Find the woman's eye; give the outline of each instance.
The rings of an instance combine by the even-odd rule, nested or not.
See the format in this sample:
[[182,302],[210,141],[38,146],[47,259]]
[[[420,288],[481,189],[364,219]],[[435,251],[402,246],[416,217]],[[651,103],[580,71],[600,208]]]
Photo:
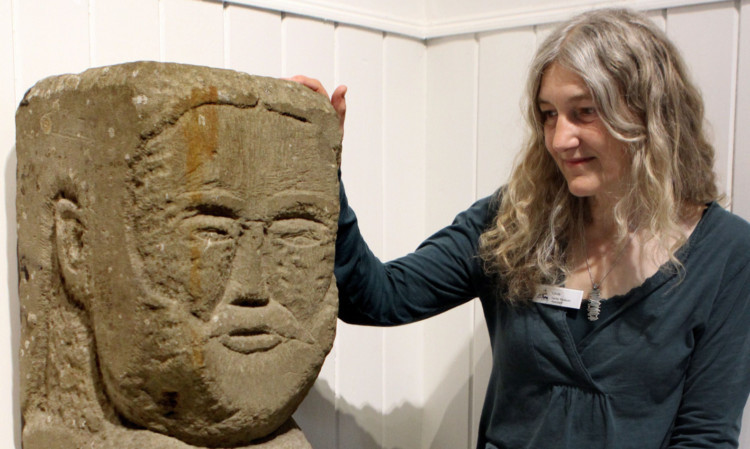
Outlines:
[[541,115],[543,123],[547,123],[553,120],[557,115],[556,111],[552,110],[541,110]]
[[583,107],[578,110],[578,114],[580,118],[585,120],[594,118],[598,115],[597,111],[595,107]]

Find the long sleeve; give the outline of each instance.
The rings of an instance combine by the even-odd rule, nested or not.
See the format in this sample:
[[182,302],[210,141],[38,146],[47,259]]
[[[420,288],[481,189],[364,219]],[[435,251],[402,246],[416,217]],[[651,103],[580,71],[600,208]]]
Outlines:
[[499,286],[483,272],[477,249],[479,238],[496,213],[496,202],[485,198],[458,215],[453,223],[427,239],[413,254],[382,264],[368,249],[359,232],[354,213],[349,209],[342,187],[340,224],[335,267],[340,294],[340,318],[353,324],[394,325],[429,317],[476,296],[481,298],[493,352],[493,366],[479,430],[478,448],[577,448],[638,449],[737,448],[741,417],[750,387],[750,225],[712,203],[678,255],[684,266],[684,272],[664,268],[627,293],[608,300],[600,325],[578,342],[571,337],[565,309],[533,303],[527,307],[510,307],[496,297]]
[[478,296],[478,284],[485,279],[477,252],[479,237],[487,225],[491,200],[485,197],[457,216],[453,224],[439,231],[422,243],[416,251],[406,256],[384,264],[370,251],[358,228],[356,216],[348,204],[343,185],[341,183],[340,198],[341,208],[336,246],[335,274],[339,291],[340,304],[339,317],[348,323],[375,325],[395,325],[416,321],[439,313]]
[[697,332],[695,347],[686,375],[682,399],[675,423],[669,447],[673,449],[692,448],[737,448],[742,414],[750,389],[750,290],[750,264],[744,256],[744,266],[726,271],[719,276],[712,272],[718,295],[711,308],[710,316],[705,326]]

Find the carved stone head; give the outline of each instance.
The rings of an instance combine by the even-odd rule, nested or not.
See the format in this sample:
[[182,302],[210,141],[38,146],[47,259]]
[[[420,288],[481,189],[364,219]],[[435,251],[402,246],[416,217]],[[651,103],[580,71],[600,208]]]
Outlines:
[[19,268],[22,315],[22,399],[25,448],[53,447],[51,441],[109,440],[116,447],[119,434],[154,442],[153,447],[251,447],[255,442],[272,440],[280,428],[288,429],[290,417],[313,383],[334,339],[337,296],[333,263],[338,204],[337,172],[341,141],[336,115],[325,98],[293,83],[224,70],[164,63],[133,63],[45,79],[29,90],[17,112]]

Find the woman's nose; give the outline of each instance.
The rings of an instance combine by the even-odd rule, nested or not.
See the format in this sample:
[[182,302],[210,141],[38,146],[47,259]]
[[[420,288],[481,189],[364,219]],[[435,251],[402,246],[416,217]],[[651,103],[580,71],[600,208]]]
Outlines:
[[258,307],[267,305],[269,300],[263,272],[262,250],[263,246],[263,223],[252,223],[240,236],[233,262],[232,271],[224,295],[222,302],[235,306],[248,307]]
[[552,150],[559,152],[574,148],[576,148],[580,143],[578,126],[562,115],[557,118],[554,129],[552,139]]

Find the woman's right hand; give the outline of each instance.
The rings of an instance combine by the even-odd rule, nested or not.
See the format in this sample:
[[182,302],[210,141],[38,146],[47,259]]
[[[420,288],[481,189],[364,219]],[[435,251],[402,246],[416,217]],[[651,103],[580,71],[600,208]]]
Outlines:
[[[330,98],[331,103],[338,115],[340,128],[343,136],[346,111],[346,104],[345,95],[347,91],[347,86],[343,85],[339,85],[334,91]],[[314,91],[320,93],[328,98],[328,93],[319,80],[302,75],[297,75],[287,79],[300,83]]]

